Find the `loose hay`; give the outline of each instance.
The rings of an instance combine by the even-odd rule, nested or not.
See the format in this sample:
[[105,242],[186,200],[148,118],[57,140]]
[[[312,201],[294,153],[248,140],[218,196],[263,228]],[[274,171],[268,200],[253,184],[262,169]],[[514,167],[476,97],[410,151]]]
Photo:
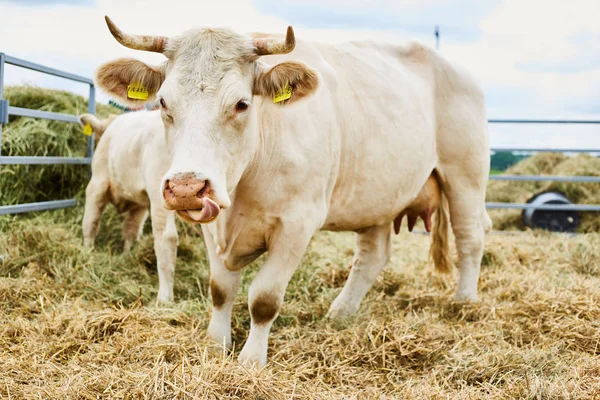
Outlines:
[[434,275],[426,263],[428,236],[404,233],[394,239],[392,261],[366,298],[357,318],[333,323],[323,317],[343,284],[352,255],[353,234],[319,233],[313,241],[286,294],[286,302],[274,327],[270,342],[268,367],[261,371],[247,371],[235,361],[250,326],[245,292],[256,267],[244,273],[244,286],[235,305],[233,322],[234,354],[222,354],[205,336],[209,315],[207,260],[201,239],[193,232],[182,233],[175,289],[177,304],[162,309],[154,306],[157,284],[151,238],[146,234],[129,255],[120,255],[121,243],[109,241],[111,233],[101,229],[100,251],[82,249],[78,225],[54,221],[50,213],[27,219],[18,219],[0,235],[0,254],[9,254],[0,269],[0,367],[5,373],[0,376],[0,396],[15,398],[249,398],[254,399],[369,398],[593,398],[600,395],[600,234],[589,234],[571,238],[543,233],[488,237],[480,285],[482,302],[461,305],[450,300],[455,285]]

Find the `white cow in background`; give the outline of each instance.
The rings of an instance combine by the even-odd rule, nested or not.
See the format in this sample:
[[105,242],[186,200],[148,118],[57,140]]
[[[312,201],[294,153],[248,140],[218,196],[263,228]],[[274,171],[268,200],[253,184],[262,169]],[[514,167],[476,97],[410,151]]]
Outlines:
[[89,247],[93,246],[102,213],[108,203],[112,203],[119,213],[126,213],[123,226],[124,250],[128,251],[141,234],[145,220],[150,212],[159,279],[158,301],[163,303],[173,301],[173,281],[178,241],[174,213],[162,207],[160,187],[162,178],[168,168],[170,161],[165,151],[166,146],[164,129],[160,111],[139,111],[117,116],[113,116],[101,121],[92,114],[84,114],[79,117],[82,125],[90,124],[98,139],[98,143],[92,161],[92,177],[86,189],[85,211],[83,221],[84,244]]
[[296,41],[290,26],[285,37],[265,34],[239,35],[228,29],[194,29],[175,37],[130,35],[121,31],[107,18],[110,33],[122,44],[131,48],[165,54],[165,63],[155,67],[133,59],[119,59],[100,66],[95,79],[100,87],[115,97],[137,106],[137,101],[128,97],[128,85],[144,87],[150,99],[159,98],[169,151],[169,167],[158,190],[167,209],[174,210],[185,222],[201,222],[210,260],[213,307],[208,333],[216,341],[231,346],[231,311],[240,283],[240,270],[265,251],[269,254],[249,289],[250,334],[238,358],[243,364],[260,365],[267,363],[268,333],[282,306],[285,290],[314,233],[319,229],[358,232],[357,249],[348,281],[329,311],[330,318],[355,314],[362,300],[389,259],[392,222],[398,227],[405,214],[411,226],[420,215],[431,228],[430,215],[437,210],[432,233],[432,255],[437,270],[449,271],[452,265],[448,237],[448,212],[456,239],[460,274],[456,298],[475,299],[486,230],[492,226],[483,204],[491,157],[482,90],[469,74],[419,43],[392,45],[361,41],[335,45]]

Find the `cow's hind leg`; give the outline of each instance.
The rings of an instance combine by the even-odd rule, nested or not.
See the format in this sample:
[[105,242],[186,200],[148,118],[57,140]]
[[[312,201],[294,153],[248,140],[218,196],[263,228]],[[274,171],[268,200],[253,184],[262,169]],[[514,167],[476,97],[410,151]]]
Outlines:
[[98,232],[100,219],[103,211],[108,201],[108,181],[96,178],[95,180],[93,177],[86,187],[86,194],[85,207],[82,226],[84,242],[85,247],[92,247]]
[[137,206],[128,211],[123,224],[124,252],[128,252],[131,248],[133,244],[138,240],[142,233],[143,227],[148,215],[148,210],[144,207],[137,207]]
[[[442,190],[448,201],[451,224],[455,236],[458,255],[459,280],[455,297],[460,300],[477,300],[477,289],[486,233],[491,227],[491,221],[485,209],[485,195],[490,165],[490,150],[484,99],[480,89],[462,75],[449,73],[440,84],[450,83],[452,88],[438,110],[438,129],[437,144],[439,160],[436,169],[442,182]],[[462,91],[457,89],[462,86]]]
[[175,215],[173,211],[169,211],[165,209],[159,204],[151,203],[151,216],[152,228],[154,239],[154,247],[157,260],[157,265],[159,280],[159,289],[157,299],[158,303],[167,303],[173,301],[174,297],[173,292],[175,263],[177,254],[178,238],[175,222]]
[[341,292],[333,302],[327,315],[330,318],[337,318],[350,316],[354,314],[358,311],[361,301],[372,286],[383,268],[389,260],[391,253],[391,223],[383,225],[369,228],[358,232],[355,254],[349,276],[347,281]]
[[463,157],[457,157],[441,167],[442,190],[448,201],[451,225],[456,241],[456,245],[458,256],[459,281],[455,296],[456,300],[476,300],[478,292],[478,281],[486,234],[491,228],[491,221],[485,209],[485,193],[489,170],[489,147],[487,151],[483,148],[474,153],[468,154],[466,150]]
[[459,279],[457,290],[455,296],[456,300],[477,300],[478,290],[478,281],[480,273],[480,267],[483,254],[486,232],[491,228],[491,221],[485,210],[484,193],[480,190],[462,186],[458,182],[450,185],[448,196],[452,229],[455,234],[458,257]]

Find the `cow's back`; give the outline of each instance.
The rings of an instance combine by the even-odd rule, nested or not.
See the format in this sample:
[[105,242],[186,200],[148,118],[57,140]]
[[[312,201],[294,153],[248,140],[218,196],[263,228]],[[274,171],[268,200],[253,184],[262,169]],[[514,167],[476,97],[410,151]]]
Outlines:
[[160,180],[164,171],[160,169],[167,164],[165,158],[166,146],[164,142],[163,125],[159,111],[138,111],[119,116],[107,129],[102,138],[106,148],[108,173],[113,197],[116,202],[125,201],[149,206],[147,191],[149,186]]
[[[285,119],[267,107],[265,118],[284,120],[286,133],[280,145],[283,149],[310,152],[309,158],[319,159],[301,171],[302,175],[312,177],[310,184],[319,186],[314,177],[326,174],[326,201],[328,208],[324,228],[345,230],[377,225],[393,219],[398,210],[410,203],[427,179],[437,162],[436,141],[435,79],[430,50],[416,43],[398,46],[354,42],[334,45],[299,42],[295,51],[289,55],[276,57],[278,62],[285,59],[301,61],[317,70],[321,78],[321,87],[314,96],[299,104],[291,111],[275,111],[286,114]],[[303,147],[301,141],[311,144]]]

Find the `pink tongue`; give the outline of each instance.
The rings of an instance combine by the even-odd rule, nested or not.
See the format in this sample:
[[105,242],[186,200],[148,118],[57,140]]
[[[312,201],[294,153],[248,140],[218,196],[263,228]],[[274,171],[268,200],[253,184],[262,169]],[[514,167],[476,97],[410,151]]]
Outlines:
[[208,222],[212,220],[217,217],[220,211],[220,208],[216,202],[207,197],[204,198],[203,206],[202,210],[188,210],[188,215],[194,220],[198,222]]

